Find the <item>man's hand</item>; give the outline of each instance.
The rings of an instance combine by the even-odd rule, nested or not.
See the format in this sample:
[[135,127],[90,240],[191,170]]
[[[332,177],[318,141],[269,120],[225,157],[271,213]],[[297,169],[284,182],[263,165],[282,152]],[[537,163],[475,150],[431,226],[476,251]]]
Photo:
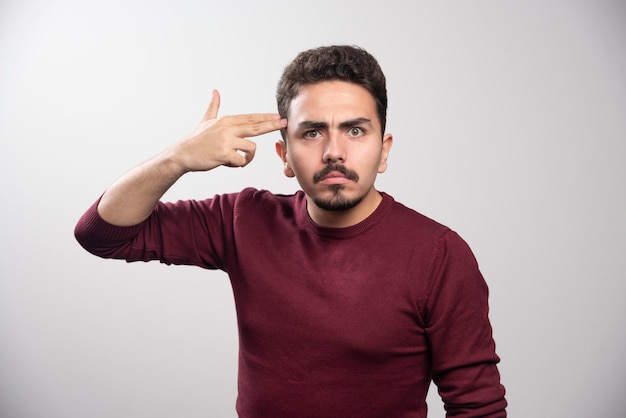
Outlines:
[[207,171],[219,166],[241,167],[247,165],[254,157],[256,144],[246,138],[272,132],[286,127],[287,121],[280,118],[278,114],[266,113],[231,116],[217,118],[220,102],[219,92],[214,91],[210,104],[201,122],[191,135],[181,140],[151,159],[132,169],[116,181],[102,196],[98,206],[99,215],[109,223],[120,226],[129,226],[139,224],[150,215],[161,196],[184,174],[191,171]]
[[264,113],[217,117],[220,104],[220,96],[218,91],[214,90],[210,104],[200,124],[190,135],[171,147],[169,159],[179,165],[181,172],[198,171],[206,171],[222,165],[232,167],[242,167],[246,165],[253,159],[256,149],[256,143],[246,138],[260,135],[285,128],[288,122],[275,113]]

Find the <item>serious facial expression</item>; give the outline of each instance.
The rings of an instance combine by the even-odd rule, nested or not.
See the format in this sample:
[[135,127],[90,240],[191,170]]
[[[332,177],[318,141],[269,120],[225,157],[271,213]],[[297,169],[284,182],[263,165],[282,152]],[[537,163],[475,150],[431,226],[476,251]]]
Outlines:
[[340,81],[328,81],[304,86],[291,103],[289,110],[286,143],[279,144],[276,149],[284,162],[284,174],[291,177],[295,176],[307,197],[317,208],[328,211],[345,211],[361,205],[374,204],[374,200],[378,194],[373,187],[377,174],[385,171],[387,157],[392,141],[391,135],[383,136],[374,99],[366,89],[356,84]]

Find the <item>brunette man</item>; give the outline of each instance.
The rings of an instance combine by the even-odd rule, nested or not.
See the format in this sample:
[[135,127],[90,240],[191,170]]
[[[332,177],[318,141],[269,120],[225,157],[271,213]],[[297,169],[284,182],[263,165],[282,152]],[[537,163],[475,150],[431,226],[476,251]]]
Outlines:
[[[385,131],[387,100],[384,75],[375,59],[363,49],[346,46],[331,46],[301,52],[284,71],[277,91],[278,113],[217,117],[221,97],[215,91],[203,121],[192,134],[118,179],[83,216],[76,227],[76,237],[87,250],[100,256],[135,261],[159,260],[168,264],[188,264],[227,271],[234,291],[240,335],[238,414],[243,417],[426,417],[426,395],[430,382],[434,379],[450,417],[504,417],[506,405],[488,313],[487,286],[466,243],[452,230],[404,206],[374,186],[377,175],[385,171],[393,137]],[[163,203],[158,200],[185,172],[207,171],[220,166],[243,167],[253,160],[256,144],[248,138],[278,130],[283,134],[276,148],[287,176],[296,178],[302,190],[292,195],[277,195],[252,188],[199,201]]]

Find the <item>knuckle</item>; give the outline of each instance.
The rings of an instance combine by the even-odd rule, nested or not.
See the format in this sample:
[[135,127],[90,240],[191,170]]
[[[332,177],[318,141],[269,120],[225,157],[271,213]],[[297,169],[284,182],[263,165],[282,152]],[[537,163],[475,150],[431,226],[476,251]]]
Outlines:
[[257,134],[261,132],[261,126],[257,123],[253,123],[249,125],[249,127],[250,131],[254,134]]

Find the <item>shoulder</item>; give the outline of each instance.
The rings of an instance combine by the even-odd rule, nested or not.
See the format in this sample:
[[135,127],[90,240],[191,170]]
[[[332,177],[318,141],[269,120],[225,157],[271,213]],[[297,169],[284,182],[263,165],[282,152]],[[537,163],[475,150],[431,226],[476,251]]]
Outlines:
[[418,233],[423,236],[424,234],[429,235],[436,239],[438,239],[450,232],[450,228],[421,213],[414,209],[408,207],[397,201],[389,194],[381,192],[384,204],[388,207],[388,221],[392,222],[407,232],[413,234]]
[[474,256],[467,242],[453,229],[429,217],[394,200],[391,196],[384,194],[384,198],[391,201],[386,221],[386,227],[397,234],[395,240],[409,244],[415,249],[421,249],[423,256],[432,260],[450,257],[465,259],[468,263],[475,264]]

